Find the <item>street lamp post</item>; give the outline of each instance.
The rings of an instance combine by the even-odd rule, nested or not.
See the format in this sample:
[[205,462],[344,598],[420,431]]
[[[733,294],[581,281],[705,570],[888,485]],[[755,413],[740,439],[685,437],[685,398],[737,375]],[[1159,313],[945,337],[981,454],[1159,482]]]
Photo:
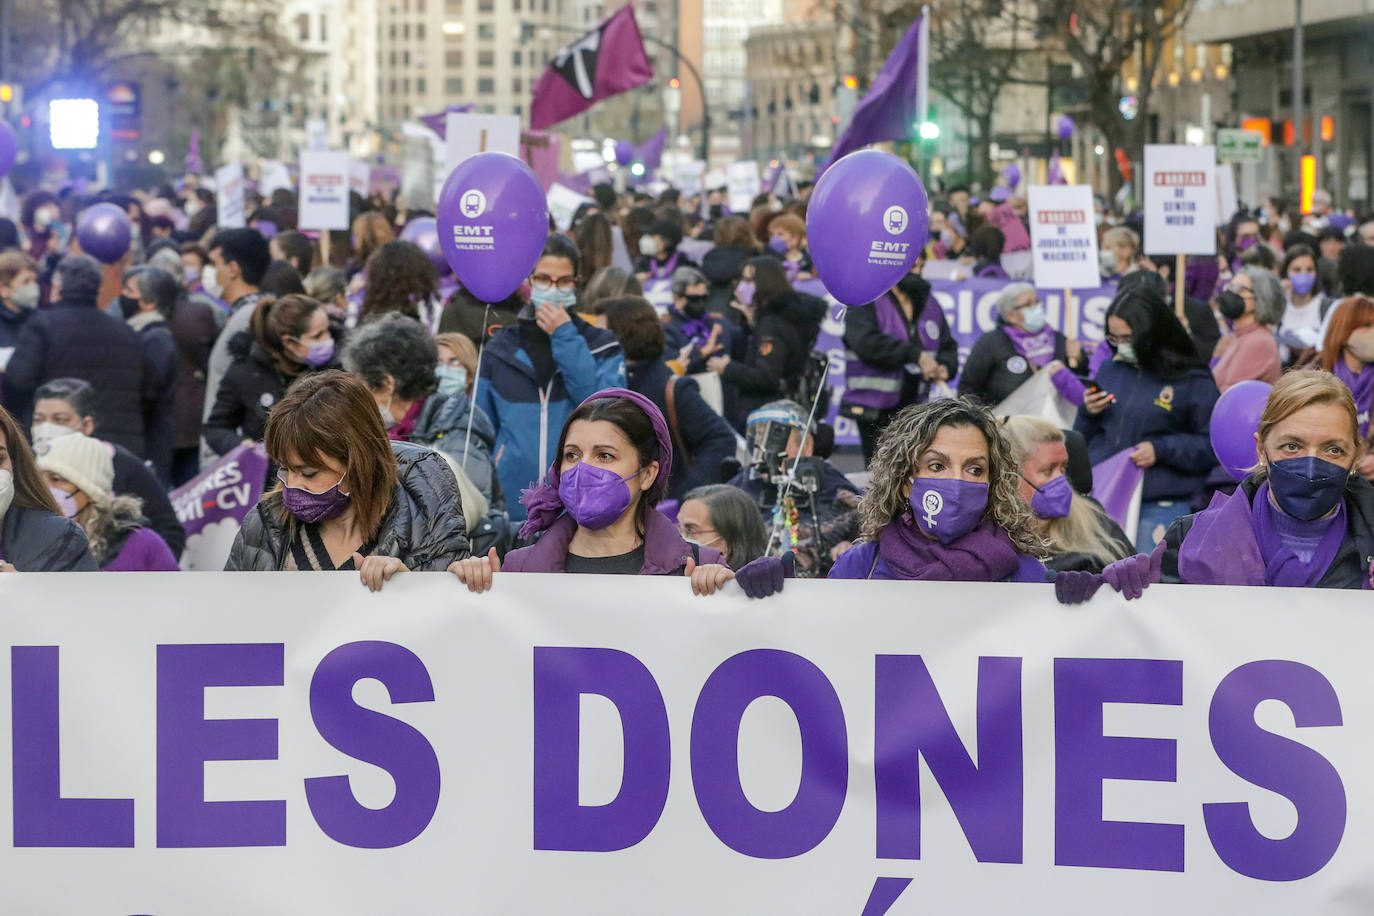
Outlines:
[[1301,195],[1303,181],[1302,166],[1304,147],[1303,118],[1304,114],[1303,93],[1303,42],[1302,0],[1294,0],[1295,20],[1293,36],[1293,102],[1292,106],[1294,135],[1295,165],[1298,191]]

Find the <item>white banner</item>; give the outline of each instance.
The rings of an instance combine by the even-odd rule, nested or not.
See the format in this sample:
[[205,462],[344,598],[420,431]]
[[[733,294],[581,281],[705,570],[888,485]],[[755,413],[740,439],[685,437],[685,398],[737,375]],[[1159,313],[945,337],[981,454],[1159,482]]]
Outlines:
[[504,115],[451,112],[446,114],[445,176],[465,160],[482,152],[502,152],[520,158],[520,117],[513,115]]
[[546,194],[546,199],[549,211],[559,231],[566,232],[570,228],[572,220],[578,208],[584,204],[596,204],[595,200],[580,194],[564,185],[555,182],[549,188]]
[[754,200],[762,190],[761,178],[758,161],[753,160],[741,160],[728,165],[728,202],[731,210],[736,214],[747,215],[751,208]]
[[1216,250],[1217,203],[1215,150],[1213,146],[1146,145],[1144,151],[1144,251],[1165,254],[1214,254]]
[[234,161],[220,167],[215,170],[217,224],[219,228],[243,228],[246,224],[245,201],[245,188],[243,168],[240,162]]
[[352,161],[346,152],[334,151],[302,150],[300,154],[300,188],[298,223],[299,229],[328,230],[349,230],[349,196]]
[[1369,913],[1373,896],[1374,779],[1369,774],[1374,697],[1365,649],[1374,639],[1367,595],[1315,590],[1157,586],[1131,604],[1105,589],[1087,606],[1060,608],[1049,585],[793,581],[775,598],[751,602],[737,592],[694,599],[684,579],[503,574],[489,594],[472,597],[446,574],[403,573],[374,595],[352,575],[178,574],[0,574],[0,619],[9,642],[0,669],[0,820],[6,913],[120,913],[903,914],[1020,912],[1052,914]]
[[1102,284],[1100,271],[1092,189],[1089,185],[1050,185],[1029,187],[1028,202],[1033,258],[1034,283],[1037,287],[1059,289],[1096,288]]
[[1062,429],[1070,429],[1074,426],[1078,408],[1064,398],[1053,383],[1053,374],[1039,369],[993,409],[994,415],[1000,417],[1027,415],[1043,419]]

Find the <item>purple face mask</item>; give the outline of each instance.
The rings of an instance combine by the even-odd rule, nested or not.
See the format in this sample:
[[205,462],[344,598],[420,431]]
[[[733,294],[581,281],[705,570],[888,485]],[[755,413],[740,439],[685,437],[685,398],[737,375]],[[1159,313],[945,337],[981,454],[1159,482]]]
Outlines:
[[307,346],[307,352],[303,359],[306,365],[312,368],[318,368],[327,364],[333,357],[335,350],[333,337]]
[[1036,488],[1030,503],[1031,508],[1035,515],[1042,519],[1052,519],[1066,517],[1069,513],[1074,493],[1065,474],[1052,479],[1042,486]]
[[612,471],[584,462],[580,462],[560,474],[558,494],[567,511],[580,526],[592,530],[605,528],[620,518],[632,503],[632,496],[626,481],[642,472],[638,471],[626,478],[622,478]]
[[69,519],[74,518],[78,513],[78,509],[74,494],[68,492],[56,487],[49,487],[50,491],[56,501],[63,516]]
[[1315,284],[1316,275],[1313,273],[1297,273],[1288,275],[1288,279],[1294,293],[1303,296],[1310,294]]
[[753,281],[743,280],[737,284],[735,294],[737,299],[742,303],[746,305],[752,305],[755,292],[755,285]]
[[926,478],[916,477],[913,481],[909,502],[917,525],[926,534],[948,544],[973,530],[978,524],[987,506],[989,487],[987,483],[943,478]]
[[785,238],[781,236],[771,236],[769,243],[769,248],[779,255],[785,255],[788,251],[790,246]]
[[322,493],[316,493],[302,488],[287,486],[285,472],[278,470],[278,478],[283,483],[282,498],[284,508],[299,521],[312,524],[330,520],[339,517],[351,504],[351,495],[340,491],[338,483]]

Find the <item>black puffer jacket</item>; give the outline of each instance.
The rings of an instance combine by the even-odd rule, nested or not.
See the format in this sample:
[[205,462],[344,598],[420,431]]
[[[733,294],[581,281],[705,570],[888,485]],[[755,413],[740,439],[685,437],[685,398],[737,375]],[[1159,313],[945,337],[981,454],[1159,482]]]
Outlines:
[[90,552],[86,535],[75,522],[43,509],[11,505],[0,522],[0,546],[7,561],[21,572],[98,571],[98,567]]
[[[216,454],[224,455],[246,440],[262,442],[269,412],[296,377],[286,377],[278,369],[269,354],[255,342],[251,334],[245,332],[237,335],[229,344],[233,361],[221,381],[214,406],[202,427],[202,434],[207,444]],[[326,368],[338,368],[337,362],[331,362]]]
[[806,366],[806,361],[817,339],[820,325],[826,314],[826,302],[812,295],[794,291],[760,308],[755,329],[750,336],[743,357],[732,360],[722,374],[723,381],[739,392],[732,418],[737,428],[742,428],[749,412],[788,394],[788,381],[799,379]]
[[144,458],[150,457],[145,449],[143,402],[145,386],[145,362],[138,336],[123,321],[99,309],[94,302],[82,303],[64,300],[34,315],[23,325],[6,373],[6,397],[15,400],[10,406],[23,427],[31,423],[33,394],[41,384],[56,378],[75,377],[90,383],[95,391],[95,416],[99,419],[100,438],[123,446]]
[[[411,571],[445,570],[453,561],[469,557],[469,545],[456,480],[442,456],[429,448],[395,441],[391,444],[399,465],[397,489],[375,535],[376,546],[372,554],[400,558]],[[279,493],[264,496],[244,520],[231,549],[225,571],[276,571],[282,568],[289,551],[287,524]]]

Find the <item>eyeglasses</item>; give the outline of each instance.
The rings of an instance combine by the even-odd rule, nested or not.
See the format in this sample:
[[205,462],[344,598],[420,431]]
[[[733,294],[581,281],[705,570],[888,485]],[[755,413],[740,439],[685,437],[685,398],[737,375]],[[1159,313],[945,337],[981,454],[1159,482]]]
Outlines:
[[1038,299],[1028,303],[1018,304],[1014,306],[1014,311],[1023,311],[1031,309],[1042,304]]
[[530,277],[531,288],[545,290],[553,288],[563,291],[571,291],[576,289],[577,281],[576,276],[570,276],[555,278],[542,274],[535,274]]
[[1122,336],[1107,334],[1104,339],[1109,345],[1118,347],[1122,345],[1131,343],[1134,336],[1130,334]]
[[691,540],[703,541],[703,535],[711,535],[710,541],[719,536],[714,528],[699,528],[690,524],[679,527],[679,533],[684,539]]

